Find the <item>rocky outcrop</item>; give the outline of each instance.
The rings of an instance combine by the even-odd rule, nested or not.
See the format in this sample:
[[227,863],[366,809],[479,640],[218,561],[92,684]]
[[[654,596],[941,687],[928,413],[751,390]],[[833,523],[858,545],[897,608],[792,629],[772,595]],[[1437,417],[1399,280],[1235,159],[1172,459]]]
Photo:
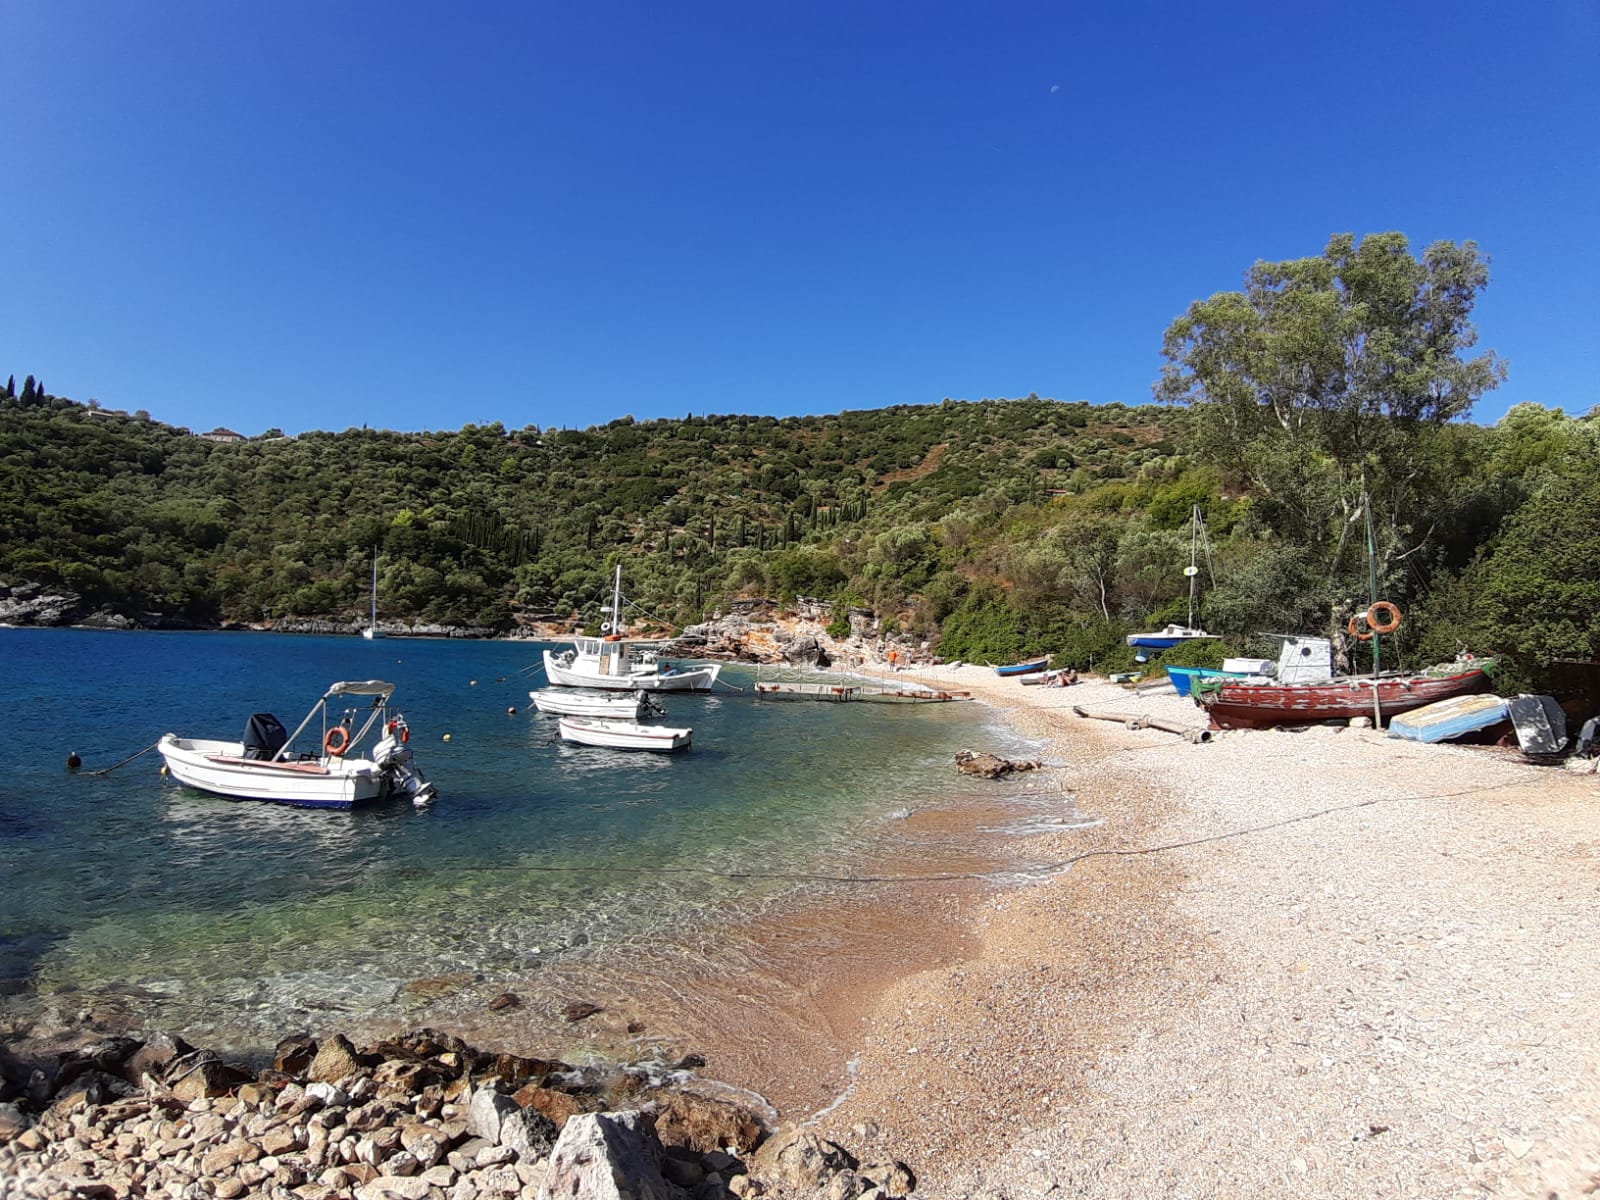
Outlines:
[[49,627],[72,626],[107,629],[184,629],[194,627],[182,620],[151,613],[130,614],[107,605],[95,605],[75,592],[33,583],[0,584],[0,624]]
[[319,1041],[300,1034],[280,1042],[273,1066],[251,1074],[171,1035],[99,1039],[48,1062],[31,1063],[8,1053],[0,1061],[0,1200],[58,1197],[271,1197],[275,1200],[470,1200],[517,1197],[521,1200],[721,1200],[741,1198],[869,1200],[905,1195],[916,1185],[909,1168],[898,1162],[864,1166],[843,1147],[791,1129],[757,1149],[767,1132],[756,1115],[740,1106],[658,1083],[650,1068],[580,1069],[552,1060],[480,1052],[447,1035],[424,1029],[360,1049],[338,1033]]

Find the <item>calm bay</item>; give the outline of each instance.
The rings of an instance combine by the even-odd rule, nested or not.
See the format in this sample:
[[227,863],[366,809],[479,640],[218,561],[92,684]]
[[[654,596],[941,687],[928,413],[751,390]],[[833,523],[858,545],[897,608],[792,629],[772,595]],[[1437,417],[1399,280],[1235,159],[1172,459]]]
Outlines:
[[[694,749],[672,757],[566,746],[528,700],[542,643],[523,641],[378,640],[243,633],[164,633],[0,628],[0,1006],[12,1017],[63,998],[113,998],[137,1025],[180,1028],[236,1048],[268,1045],[285,1030],[342,1019],[400,1019],[413,982],[457,975],[482,981],[482,991],[583,959],[624,961],[633,948],[681,939],[829,887],[801,876],[844,874],[881,859],[909,815],[932,804],[975,802],[993,786],[954,775],[952,754],[970,744],[1022,749],[979,705],[844,705],[755,699],[755,668],[732,666],[717,693],[666,696],[667,723],[695,728]],[[228,801],[191,791],[162,776],[154,750],[103,775],[95,774],[152,745],[162,733],[237,738],[251,712],[271,711],[292,727],[333,680],[374,678],[395,682],[419,761],[441,796],[426,810],[398,801],[343,814]],[[76,774],[64,767],[71,751],[84,761]]]

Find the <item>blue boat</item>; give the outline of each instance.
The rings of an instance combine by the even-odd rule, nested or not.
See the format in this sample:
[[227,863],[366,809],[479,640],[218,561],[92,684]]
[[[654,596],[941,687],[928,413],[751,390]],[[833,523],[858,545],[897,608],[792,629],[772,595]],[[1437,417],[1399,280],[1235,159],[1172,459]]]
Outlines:
[[1388,730],[1389,736],[1427,743],[1453,739],[1482,729],[1507,719],[1509,706],[1505,699],[1490,693],[1452,697],[1429,704],[1392,718]]
[[1246,674],[1210,668],[1174,666],[1166,666],[1165,669],[1178,695],[1190,696],[1193,683],[1199,679],[1224,678],[1247,678]]
[[1048,666],[1049,655],[1035,660],[1004,666],[996,666],[994,670],[998,676],[1017,676],[1042,671]]
[[1128,634],[1125,639],[1127,645],[1143,649],[1166,650],[1186,642],[1194,640],[1210,639],[1215,636],[1204,631],[1187,626],[1170,624],[1158,632]]

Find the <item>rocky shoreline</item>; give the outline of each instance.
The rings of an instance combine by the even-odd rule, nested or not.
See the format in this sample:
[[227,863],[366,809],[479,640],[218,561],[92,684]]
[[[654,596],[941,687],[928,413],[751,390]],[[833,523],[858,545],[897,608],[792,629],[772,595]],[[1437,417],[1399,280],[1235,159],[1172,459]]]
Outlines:
[[68,1197],[270,1198],[274,1200],[475,1200],[480,1197],[636,1197],[640,1200],[719,1200],[748,1197],[885,1200],[912,1192],[917,1181],[903,1162],[863,1162],[841,1145],[792,1126],[772,1131],[748,1108],[694,1091],[695,1060],[582,1069],[559,1061],[477,1051],[451,1035],[423,1029],[359,1048],[339,1033],[317,1040],[300,1034],[280,1041],[271,1065],[254,1071],[164,1033],[138,1040],[108,1036],[53,1053],[21,1057],[0,1048],[0,1200],[64,1200]]
[[[801,599],[785,614],[773,601],[740,601],[735,611],[687,628],[678,636],[663,643],[664,652],[680,656],[810,668],[853,667],[892,661],[907,665],[931,663],[927,646],[904,636],[882,637],[877,617],[865,609],[850,611],[851,632],[846,639],[833,639],[823,630],[831,614],[831,602]],[[286,618],[268,622],[199,623],[159,612],[131,613],[114,605],[95,604],[75,592],[40,584],[0,582],[0,626],[182,631],[239,631],[356,636],[365,628],[365,621],[316,618]],[[558,640],[574,635],[571,623],[541,623],[506,631],[480,626],[462,626],[393,620],[379,622],[378,631],[385,637],[405,638]]]

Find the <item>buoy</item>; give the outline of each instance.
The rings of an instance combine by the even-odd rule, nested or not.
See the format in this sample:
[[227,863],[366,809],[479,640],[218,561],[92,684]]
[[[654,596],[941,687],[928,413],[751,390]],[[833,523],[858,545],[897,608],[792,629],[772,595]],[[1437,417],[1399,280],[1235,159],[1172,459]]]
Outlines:
[[451,740],[452,735],[447,732],[443,734],[442,740],[446,742],[452,741]]
[[516,715],[518,710],[515,706],[510,706],[507,711],[509,715]]
[[75,751],[71,751],[67,757],[66,764],[68,770],[75,771],[81,767],[82,761]]
[[164,763],[161,767],[159,772],[162,777],[167,777],[169,774],[169,769]]
[[470,686],[477,686],[478,680],[474,679],[470,681]]

